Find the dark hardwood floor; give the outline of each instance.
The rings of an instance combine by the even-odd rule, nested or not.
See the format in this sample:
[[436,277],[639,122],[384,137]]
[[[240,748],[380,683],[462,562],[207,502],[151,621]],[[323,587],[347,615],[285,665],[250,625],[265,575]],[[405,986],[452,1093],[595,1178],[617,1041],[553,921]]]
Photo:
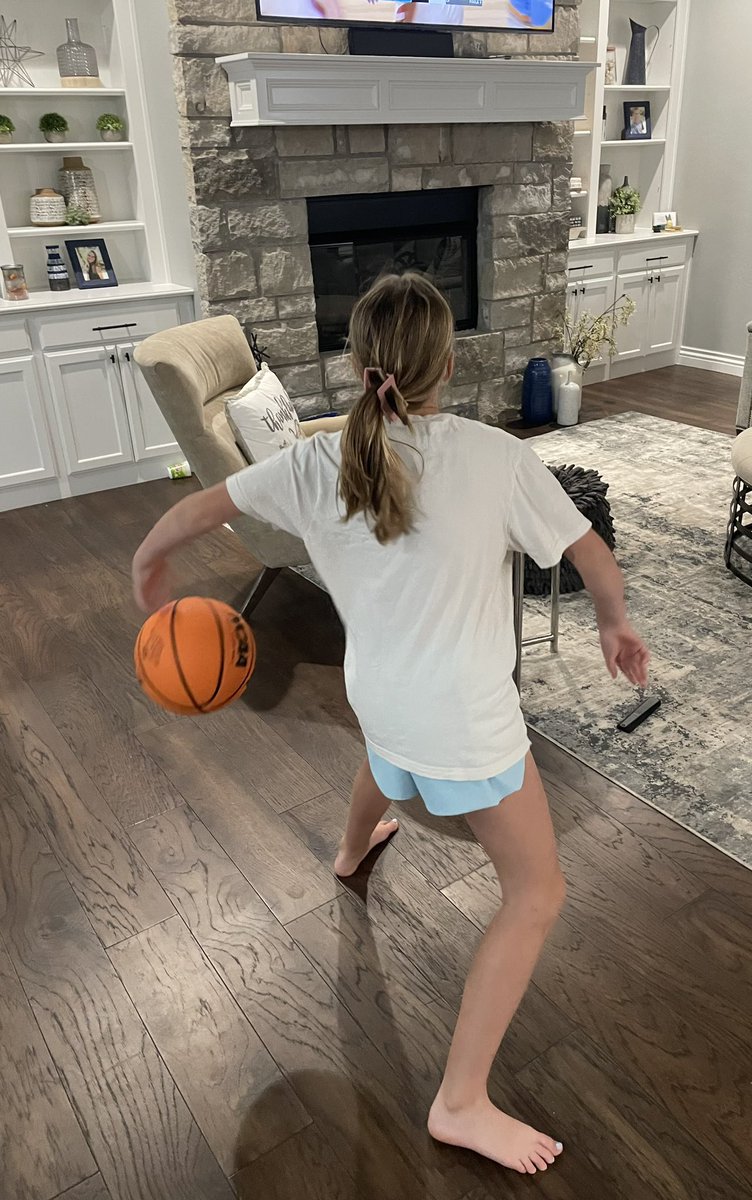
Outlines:
[[[258,668],[246,699],[222,713],[195,720],[171,717],[143,699],[132,675],[132,645],[140,621],[129,593],[129,558],[152,520],[195,484],[163,482],[0,515],[0,1079],[0,1196],[5,1200],[373,1200],[491,1200],[535,1195],[553,1200],[740,1200],[750,1194],[752,1106],[752,873],[537,736],[534,749],[546,779],[570,895],[494,1072],[493,1094],[504,1106],[562,1138],[567,1150],[553,1170],[530,1180],[430,1141],[423,1122],[441,1070],[469,961],[497,899],[489,866],[461,821],[437,821],[411,805],[389,850],[345,888],[329,869],[344,817],[348,783],[363,754],[359,733],[343,694],[341,630],[327,595],[285,572],[257,611]],[[638,408],[732,430],[736,380],[674,369],[587,390],[586,416]],[[178,567],[180,589],[237,601],[256,567],[230,534],[223,530],[187,552]]]

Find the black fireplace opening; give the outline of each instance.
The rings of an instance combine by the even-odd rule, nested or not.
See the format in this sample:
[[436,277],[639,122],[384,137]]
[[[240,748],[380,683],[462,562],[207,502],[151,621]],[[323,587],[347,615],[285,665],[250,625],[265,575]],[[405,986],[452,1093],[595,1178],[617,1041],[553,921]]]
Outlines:
[[476,328],[478,304],[477,261],[478,188],[457,188],[431,191],[312,198],[307,201],[310,242],[320,351],[340,350],[345,346],[349,319],[354,303],[381,273],[419,270],[429,276],[446,296],[454,314],[457,330]]

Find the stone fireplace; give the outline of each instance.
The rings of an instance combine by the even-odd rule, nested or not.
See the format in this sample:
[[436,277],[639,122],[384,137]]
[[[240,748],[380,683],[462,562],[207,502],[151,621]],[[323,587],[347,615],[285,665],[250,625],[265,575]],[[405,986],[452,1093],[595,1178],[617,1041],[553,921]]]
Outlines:
[[[520,375],[529,357],[555,349],[555,330],[565,304],[572,124],[523,123],[251,127],[231,128],[228,80],[214,56],[251,51],[321,52],[317,30],[263,25],[252,20],[250,0],[170,0],[174,17],[173,46],[201,296],[206,315],[234,314],[264,349],[302,415],[347,410],[359,391],[333,337],[320,339],[323,306],[319,296],[319,325],[313,269],[325,258],[319,248],[338,242],[332,223],[355,209],[357,199],[366,200],[365,215],[340,233],[348,285],[372,266],[374,235],[389,220],[368,215],[372,197],[390,200],[405,216],[397,238],[383,237],[386,266],[396,254],[427,258],[454,283],[458,331],[456,376],[445,397],[446,408],[498,424],[519,407]],[[577,53],[577,7],[560,5],[556,35],[457,35],[457,50],[467,56],[520,52],[549,58]],[[460,192],[466,192],[477,215],[472,263],[463,263],[459,243],[448,230],[411,228],[410,214],[420,210],[421,193],[432,215],[441,211],[434,198],[444,192],[466,216]],[[322,30],[327,51],[344,51],[344,31]],[[469,316],[459,311],[461,284],[471,290]],[[354,198],[338,206],[336,198]]]

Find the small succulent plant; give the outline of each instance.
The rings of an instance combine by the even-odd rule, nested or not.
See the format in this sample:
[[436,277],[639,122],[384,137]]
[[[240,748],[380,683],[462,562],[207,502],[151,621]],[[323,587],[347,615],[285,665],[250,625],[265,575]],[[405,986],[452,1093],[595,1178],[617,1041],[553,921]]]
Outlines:
[[78,226],[87,225],[92,223],[90,215],[86,210],[79,206],[73,205],[68,205],[66,213],[65,224],[71,226]]

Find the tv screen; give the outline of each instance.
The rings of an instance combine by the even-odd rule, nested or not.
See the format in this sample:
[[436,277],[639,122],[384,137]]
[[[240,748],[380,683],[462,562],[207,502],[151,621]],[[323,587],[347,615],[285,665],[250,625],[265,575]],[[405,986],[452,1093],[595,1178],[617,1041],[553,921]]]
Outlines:
[[275,19],[287,22],[326,23],[338,25],[365,24],[397,24],[451,29],[457,27],[480,30],[552,31],[554,26],[554,0],[410,0],[406,3],[399,0],[256,0],[260,19]]

